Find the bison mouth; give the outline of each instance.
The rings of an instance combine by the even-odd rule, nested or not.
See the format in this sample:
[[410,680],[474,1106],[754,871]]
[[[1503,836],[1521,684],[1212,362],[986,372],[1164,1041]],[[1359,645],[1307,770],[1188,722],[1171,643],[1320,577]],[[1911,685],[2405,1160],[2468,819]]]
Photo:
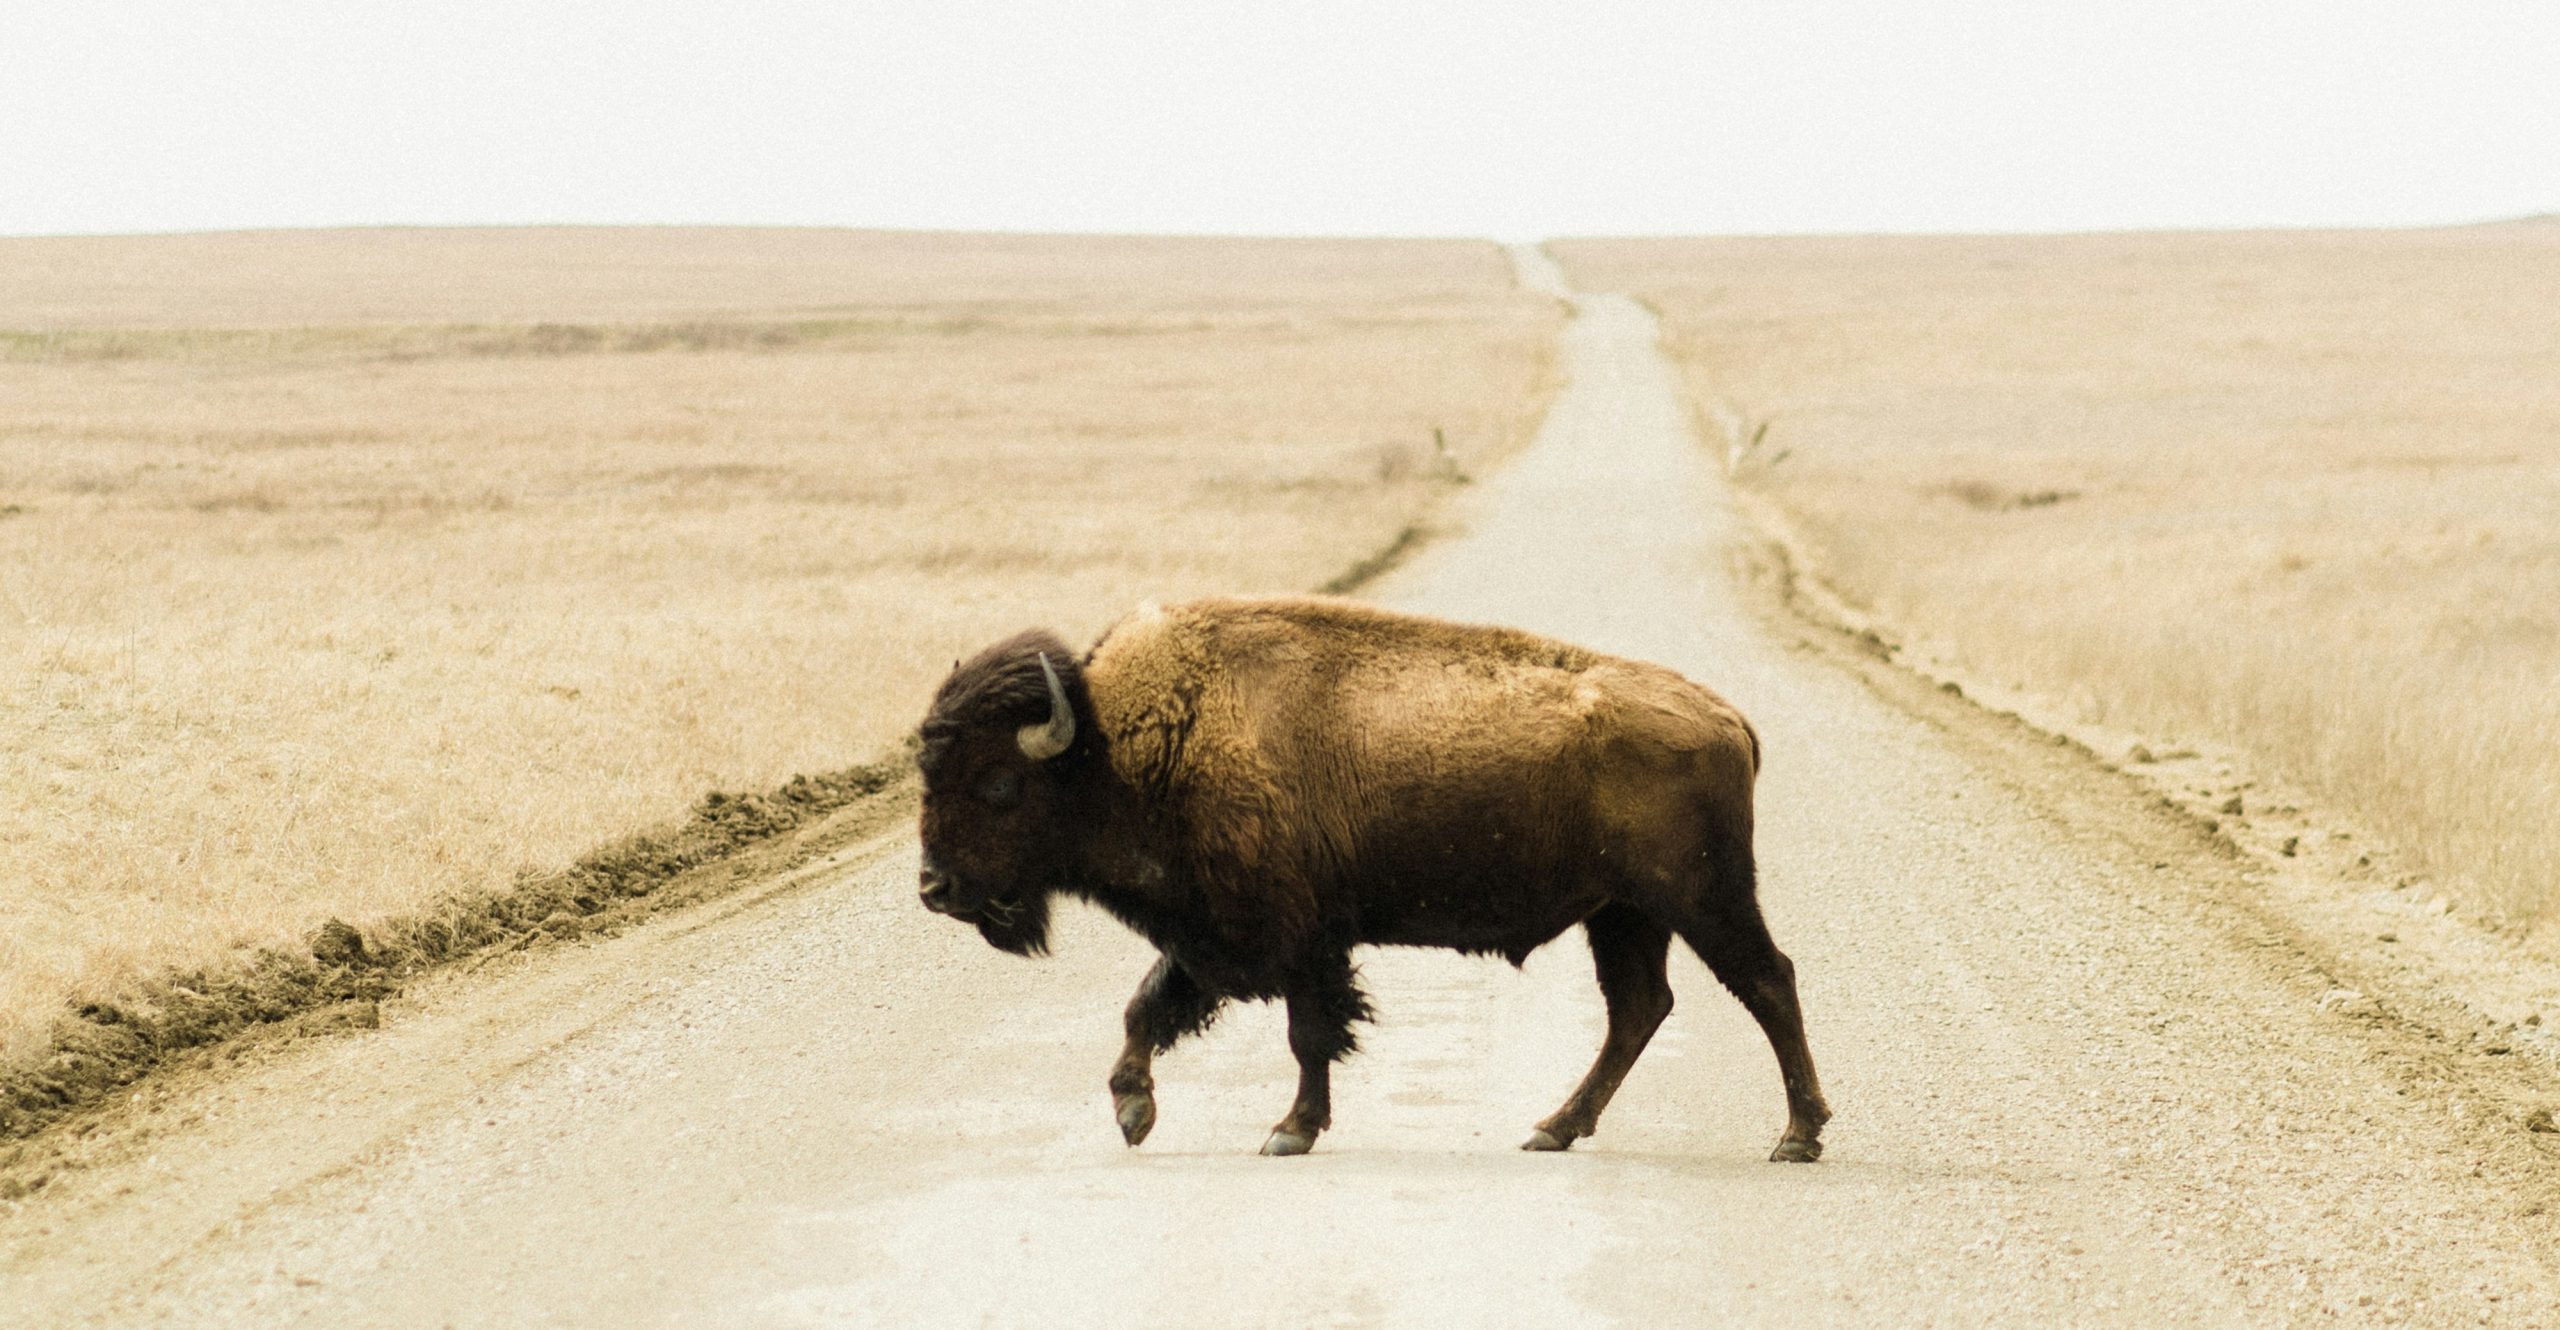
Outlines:
[[974,915],[965,917],[989,944],[1006,953],[1027,957],[1045,954],[1048,950],[1049,902],[1047,894],[1036,892],[1019,898],[988,898]]
[[920,902],[929,910],[975,926],[989,944],[1012,954],[1029,956],[1046,953],[1050,903],[1046,891],[1018,889],[1012,892],[985,892],[983,888],[962,882],[937,866],[928,858],[921,872]]

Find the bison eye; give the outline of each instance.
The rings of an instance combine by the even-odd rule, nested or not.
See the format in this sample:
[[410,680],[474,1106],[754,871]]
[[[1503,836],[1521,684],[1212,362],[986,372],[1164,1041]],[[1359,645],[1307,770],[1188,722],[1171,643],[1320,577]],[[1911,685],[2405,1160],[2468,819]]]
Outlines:
[[981,778],[975,788],[975,795],[982,802],[994,808],[1009,808],[1018,801],[1020,790],[1018,773],[1010,769],[998,769]]

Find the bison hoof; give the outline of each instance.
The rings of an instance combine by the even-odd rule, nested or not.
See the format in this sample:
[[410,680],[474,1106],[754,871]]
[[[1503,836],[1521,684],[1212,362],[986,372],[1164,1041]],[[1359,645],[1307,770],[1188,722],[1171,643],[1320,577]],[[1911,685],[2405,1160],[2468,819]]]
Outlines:
[[1263,1146],[1260,1153],[1265,1156],[1293,1156],[1306,1154],[1312,1149],[1313,1137],[1284,1131],[1275,1130]]
[[1140,1145],[1148,1136],[1156,1120],[1156,1106],[1150,1094],[1132,1094],[1115,1097],[1115,1106],[1117,1123],[1127,1145],[1133,1147]]
[[1821,1156],[1823,1147],[1819,1139],[1802,1139],[1790,1137],[1782,1139],[1770,1157],[1771,1162],[1809,1163],[1817,1161]]
[[1572,1137],[1560,1138],[1544,1128],[1534,1129],[1530,1136],[1520,1147],[1523,1151],[1540,1152],[1561,1152],[1569,1149],[1572,1143]]

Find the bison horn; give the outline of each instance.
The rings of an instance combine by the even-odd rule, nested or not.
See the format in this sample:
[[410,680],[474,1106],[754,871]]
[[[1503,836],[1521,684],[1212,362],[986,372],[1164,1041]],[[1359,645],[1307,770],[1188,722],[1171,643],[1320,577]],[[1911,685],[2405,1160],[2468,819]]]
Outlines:
[[1018,744],[1025,755],[1035,761],[1044,761],[1062,754],[1073,743],[1076,727],[1072,707],[1058,675],[1044,652],[1039,654],[1040,665],[1046,680],[1051,703],[1051,716],[1041,724],[1021,727],[1017,735]]

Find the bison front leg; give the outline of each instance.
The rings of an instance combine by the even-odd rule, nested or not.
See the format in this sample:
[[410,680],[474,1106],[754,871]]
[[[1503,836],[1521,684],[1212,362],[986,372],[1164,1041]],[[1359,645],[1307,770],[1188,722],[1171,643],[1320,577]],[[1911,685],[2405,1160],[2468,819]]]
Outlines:
[[1123,1017],[1126,1042],[1109,1078],[1116,1118],[1126,1143],[1133,1148],[1145,1140],[1156,1120],[1151,1066],[1154,1055],[1167,1051],[1182,1038],[1205,1029],[1214,1021],[1225,999],[1210,993],[1169,957],[1160,957],[1128,1003]]
[[1266,1156],[1290,1156],[1308,1153],[1318,1135],[1330,1125],[1330,1067],[1333,1062],[1357,1050],[1357,1041],[1351,1025],[1369,1018],[1370,1012],[1347,955],[1330,959],[1291,988],[1287,995],[1290,1046],[1300,1069],[1298,1089],[1289,1112],[1275,1128],[1261,1151]]

